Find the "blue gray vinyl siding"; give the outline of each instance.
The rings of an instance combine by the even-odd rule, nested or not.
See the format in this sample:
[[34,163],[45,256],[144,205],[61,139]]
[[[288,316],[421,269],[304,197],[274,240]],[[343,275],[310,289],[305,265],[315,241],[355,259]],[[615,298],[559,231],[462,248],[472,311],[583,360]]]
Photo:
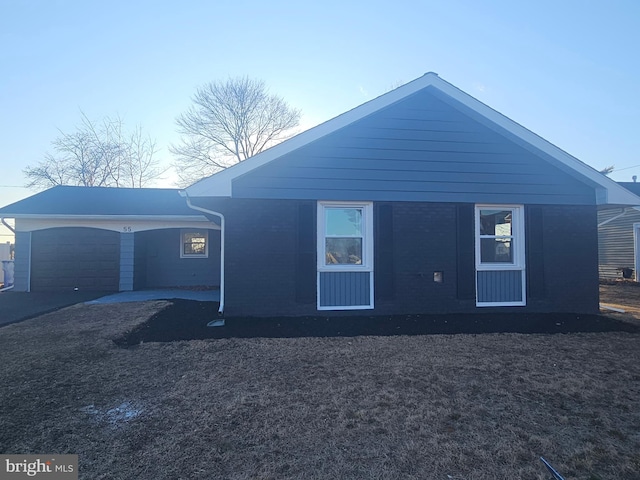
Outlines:
[[478,303],[497,303],[518,302],[522,302],[522,271],[518,270],[506,270],[502,271],[477,271],[477,299]]
[[368,306],[371,304],[370,288],[371,284],[371,272],[319,272],[319,279],[320,307],[345,307]]
[[399,201],[594,205],[595,190],[547,161],[543,153],[537,154],[504,135],[471,118],[453,105],[425,90],[307,145],[245,175],[233,181],[233,197],[250,198]]
[[31,232],[16,232],[15,237],[14,268],[14,290],[24,292],[29,291],[30,256],[31,248]]
[[180,229],[162,229],[135,233],[135,289],[193,286],[200,286],[213,287],[220,286],[220,232],[216,230],[209,230],[209,254],[207,258],[180,258],[181,236]]
[[134,268],[134,233],[120,233],[120,268],[119,291],[129,291],[133,290]]
[[[635,269],[633,223],[640,223],[640,212],[633,209],[627,209],[624,215],[598,228],[598,241],[599,275],[602,278],[622,278],[621,268],[627,268]],[[622,213],[620,209],[605,210],[598,213],[598,222],[599,224]]]

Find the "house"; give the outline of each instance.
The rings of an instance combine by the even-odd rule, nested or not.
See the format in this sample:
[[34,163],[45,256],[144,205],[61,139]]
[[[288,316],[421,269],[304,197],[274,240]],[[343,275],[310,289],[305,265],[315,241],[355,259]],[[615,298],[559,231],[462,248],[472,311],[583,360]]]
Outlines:
[[430,72],[417,79],[226,170],[192,185],[184,192],[191,204],[223,216],[226,275],[224,285],[225,315],[318,315],[477,312],[502,311],[543,312],[559,311],[598,312],[597,211],[601,209],[640,204],[639,198],[603,175]]
[[14,291],[45,291],[68,290],[124,291],[135,289],[190,286],[215,287],[220,285],[220,226],[201,213],[189,208],[176,189],[149,189],[57,186],[0,209],[0,217],[15,219],[15,268]]
[[[615,209],[602,210],[598,212],[599,256],[599,273],[601,278],[610,279],[628,278],[639,281],[637,272],[640,267],[640,242],[640,207],[633,207],[629,206]],[[619,182],[619,185],[640,196],[640,184],[633,182]]]
[[[197,271],[195,284],[220,285],[220,310],[227,316],[383,315],[420,313],[529,312],[598,312],[598,210],[640,205],[640,198],[578,160],[430,72],[421,77],[234,166],[202,180],[180,192],[162,193],[172,200],[161,204],[150,198],[159,192],[108,190],[109,198],[99,201],[79,198],[92,192],[58,187],[0,210],[0,217],[16,217],[16,285],[22,289],[63,288],[53,273],[69,261],[57,260],[62,252],[74,260],[73,272],[93,271],[95,288],[103,275],[111,289],[152,288],[159,282],[174,286],[191,284],[190,270]],[[208,259],[211,274],[218,267],[221,275],[209,278],[199,266]],[[54,197],[57,188],[69,196],[65,209]],[[94,246],[83,258],[73,254],[76,248]],[[99,267],[93,254],[111,252]],[[64,289],[74,285],[66,275]],[[71,241],[80,233],[83,241]]]

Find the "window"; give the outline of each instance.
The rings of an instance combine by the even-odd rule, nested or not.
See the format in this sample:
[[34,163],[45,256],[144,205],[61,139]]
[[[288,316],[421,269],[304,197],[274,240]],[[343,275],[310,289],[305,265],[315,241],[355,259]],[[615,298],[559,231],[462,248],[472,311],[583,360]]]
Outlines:
[[372,204],[336,204],[325,202],[319,205],[319,268],[324,270],[343,269],[355,269],[359,270],[368,269],[372,261],[372,255],[369,251],[372,246]]
[[182,230],[181,235],[180,258],[204,258],[208,257],[208,230]]
[[324,310],[373,309],[373,204],[369,202],[318,202],[317,275],[317,309]]
[[475,211],[476,233],[475,237],[476,263],[476,289],[478,306],[525,306],[525,252],[524,229],[524,208],[520,205],[477,205]]
[[482,208],[478,210],[479,224],[480,254],[479,260],[481,264],[514,264],[514,249],[515,245],[514,240],[513,221],[516,216],[515,209],[496,209]]
[[325,210],[325,265],[342,265],[346,264],[357,265],[362,265],[363,253],[363,238],[362,221],[363,213],[362,208],[335,208],[327,207]]

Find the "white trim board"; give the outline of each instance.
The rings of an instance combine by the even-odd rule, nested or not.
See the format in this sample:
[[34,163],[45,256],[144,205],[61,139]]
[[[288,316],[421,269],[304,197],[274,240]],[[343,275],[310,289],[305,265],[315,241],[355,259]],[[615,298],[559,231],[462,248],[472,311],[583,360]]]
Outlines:
[[21,232],[41,230],[51,228],[83,227],[90,228],[95,228],[125,233],[159,229],[178,228],[209,229],[220,230],[220,226],[213,223],[203,217],[196,221],[187,217],[182,220],[169,220],[165,219],[145,220],[122,217],[115,219],[77,218],[69,218],[65,219],[53,218],[23,218],[21,217],[16,219],[15,228],[17,232]]
[[436,73],[430,72],[425,75],[325,122],[246,160],[202,180],[185,189],[190,197],[231,197],[233,180],[325,136],[330,134],[428,87],[436,89],[449,97],[482,116],[498,127],[513,135],[574,171],[586,181],[599,186],[596,190],[602,190],[596,197],[596,204],[640,205],[640,198],[604,175],[522,126],[442,79]]

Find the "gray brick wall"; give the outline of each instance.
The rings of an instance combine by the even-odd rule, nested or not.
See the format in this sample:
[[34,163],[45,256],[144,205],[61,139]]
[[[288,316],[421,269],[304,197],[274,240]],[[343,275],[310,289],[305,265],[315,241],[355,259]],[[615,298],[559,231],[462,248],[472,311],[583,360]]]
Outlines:
[[[525,307],[476,307],[474,299],[460,300],[457,295],[456,203],[392,202],[394,230],[393,234],[394,288],[393,298],[379,300],[377,292],[375,309],[362,311],[318,312],[315,303],[296,303],[296,252],[298,201],[246,199],[212,201],[206,206],[225,214],[227,223],[226,288],[226,316],[331,315],[367,315],[474,312],[598,312],[598,282],[596,206],[542,206],[543,242],[541,258],[535,260],[543,262],[545,287],[535,299],[529,299]],[[433,272],[443,272],[444,283],[434,282]]]
[[599,301],[597,207],[583,206],[548,206],[543,209],[544,272],[546,297],[539,308],[557,311],[584,312],[597,313]]
[[314,305],[296,303],[296,250],[298,205],[298,201],[237,199],[230,202],[224,212],[226,219],[225,258],[226,315],[254,315],[261,316],[284,315],[305,315],[317,313]]

